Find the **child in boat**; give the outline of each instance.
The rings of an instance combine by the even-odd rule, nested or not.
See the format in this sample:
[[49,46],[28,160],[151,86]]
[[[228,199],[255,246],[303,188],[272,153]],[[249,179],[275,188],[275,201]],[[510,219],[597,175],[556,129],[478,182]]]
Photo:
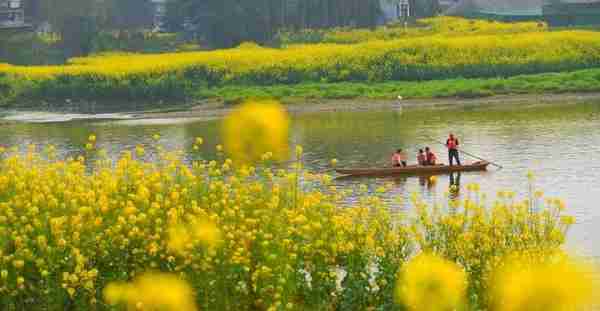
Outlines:
[[429,147],[426,147],[425,149],[426,161],[426,165],[432,166],[436,165],[437,158],[435,154],[431,151]]
[[407,159],[406,155],[403,151],[402,149],[399,149],[393,154],[392,159],[392,163],[393,167],[406,167],[407,165]]
[[425,154],[423,150],[424,149],[419,149],[419,152],[417,156],[417,161],[418,165],[423,166],[425,166],[427,163],[426,155]]

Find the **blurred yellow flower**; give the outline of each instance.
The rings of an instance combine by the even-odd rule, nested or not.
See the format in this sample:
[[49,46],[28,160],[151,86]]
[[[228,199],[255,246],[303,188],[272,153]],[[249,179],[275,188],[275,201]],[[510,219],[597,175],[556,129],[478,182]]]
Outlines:
[[180,224],[172,226],[169,231],[168,249],[177,253],[184,254],[187,247],[192,247],[198,243],[210,247],[217,246],[221,240],[221,235],[220,231],[215,224],[207,221],[202,221],[195,223],[186,225]]
[[238,163],[245,163],[258,161],[266,152],[271,152],[274,160],[285,160],[288,156],[288,137],[289,119],[285,110],[278,102],[272,101],[259,101],[257,102],[248,102],[243,104],[227,116],[223,122],[223,132],[224,142],[228,155]]
[[194,226],[194,232],[195,236],[194,237],[204,244],[208,246],[215,246],[219,243],[221,239],[221,235],[220,231],[214,223],[208,222],[202,222]]
[[464,302],[465,294],[467,286],[467,279],[465,271],[460,267],[453,263],[433,255],[427,254],[420,254],[409,262],[403,268],[398,279],[397,288],[396,292],[398,301],[411,310],[446,311],[457,310]]
[[197,310],[193,289],[182,279],[173,275],[161,273],[146,273],[136,279],[131,283],[111,283],[106,286],[103,292],[105,301],[112,305],[123,303],[127,304],[128,310],[137,310],[139,306],[153,310],[178,311],[193,311]]
[[536,261],[524,256],[518,256],[517,259],[508,260],[506,264],[495,273],[490,285],[493,310],[498,311],[553,311],[584,310],[597,302],[594,298],[596,287],[595,280],[598,276],[592,266],[564,257],[550,262],[541,260]]

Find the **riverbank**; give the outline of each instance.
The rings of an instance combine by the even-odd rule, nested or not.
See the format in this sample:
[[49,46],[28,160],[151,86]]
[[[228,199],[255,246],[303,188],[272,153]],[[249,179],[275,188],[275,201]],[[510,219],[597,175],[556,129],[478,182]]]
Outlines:
[[[512,108],[516,106],[523,107],[573,104],[589,102],[600,102],[600,92],[576,92],[572,93],[553,93],[498,95],[479,98],[462,98],[456,97],[448,98],[410,99],[387,99],[361,98],[335,99],[316,98],[310,99],[288,98],[283,101],[288,112],[293,115],[299,115],[323,112],[344,111],[348,112],[365,111],[392,111],[416,109],[442,109],[455,107],[470,108],[488,107],[493,108]],[[39,123],[90,120],[161,120],[178,119],[182,121],[194,121],[218,119],[230,112],[237,105],[218,99],[211,99],[185,103],[174,104],[165,109],[156,108],[133,110],[112,110],[104,108],[101,112],[79,111],[54,109],[43,111],[31,109],[17,109],[0,111],[0,123]]]
[[167,101],[150,99],[137,101],[116,100],[112,101],[102,101],[69,99],[61,101],[44,101],[21,98],[4,107],[38,111],[61,112],[90,114],[107,113],[123,113],[141,116],[189,117],[190,113],[195,117],[209,118],[220,115],[224,110],[248,99],[277,99],[295,111],[350,109],[371,109],[379,103],[396,103],[398,96],[402,96],[404,106],[439,106],[472,103],[476,105],[492,102],[528,102],[540,100],[546,102],[565,102],[582,98],[592,100],[600,99],[600,68],[567,72],[524,75],[507,78],[475,79],[454,79],[417,82],[395,81],[376,83],[354,82],[330,83],[306,83],[291,85],[257,86],[233,86],[209,88],[196,93],[193,98]]
[[348,99],[377,99],[390,100],[401,96],[405,99],[457,98],[461,99],[482,98],[499,95],[541,94],[550,93],[558,94],[565,93],[575,93],[600,92],[600,68],[594,68],[567,72],[521,75],[505,78],[461,78],[441,80],[421,81],[392,81],[376,83],[354,82],[328,83],[306,83],[291,85],[257,86],[228,86],[203,90],[197,94],[199,98],[218,99],[230,103],[236,103],[248,98],[272,98],[287,102],[301,102],[315,100]]
[[[479,107],[483,106],[496,107],[509,107],[517,105],[546,105],[557,104],[561,105],[595,101],[600,101],[600,92],[590,92],[588,93],[560,93],[500,95],[481,98],[443,98],[421,99],[405,99],[401,100],[393,99],[356,98],[352,99],[308,99],[301,101],[296,98],[289,98],[284,102],[287,110],[290,114],[296,115],[321,112],[342,111],[366,111],[427,108],[436,109],[454,107]],[[189,106],[180,106],[182,109],[165,111],[155,110],[125,113],[121,116],[131,119],[168,119],[183,118],[199,120],[207,120],[219,118],[230,112],[235,106],[222,101],[202,101]]]

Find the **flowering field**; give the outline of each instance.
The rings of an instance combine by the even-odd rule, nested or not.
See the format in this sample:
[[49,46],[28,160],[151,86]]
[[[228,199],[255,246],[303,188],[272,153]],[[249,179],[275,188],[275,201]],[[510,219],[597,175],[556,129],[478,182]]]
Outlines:
[[405,28],[401,23],[383,26],[372,29],[339,28],[329,29],[313,29],[285,32],[281,32],[278,36],[279,41],[284,45],[303,43],[327,43],[350,44],[369,41],[382,40],[392,40],[396,39],[437,35],[449,36],[490,35],[518,33],[543,32],[548,31],[548,27],[545,23],[537,22],[519,22],[509,23],[486,20],[467,19],[459,17],[443,16],[417,20],[416,24]]
[[[53,146],[30,146],[26,152],[10,149],[0,149],[0,306],[2,310],[310,310],[454,310],[479,309],[502,310],[575,310],[593,303],[591,268],[568,257],[562,250],[569,227],[574,223],[561,199],[545,199],[541,191],[532,191],[528,200],[518,200],[512,192],[500,192],[496,200],[488,200],[476,184],[468,185],[459,198],[449,197],[443,205],[430,206],[413,195],[411,211],[393,211],[382,199],[388,189],[384,187],[369,195],[364,187],[341,189],[335,186],[331,176],[311,173],[302,168],[302,147],[296,147],[293,164],[285,170],[275,160],[285,160],[289,153],[287,145],[288,120],[284,110],[274,102],[244,104],[223,121],[224,146],[204,146],[200,136],[193,143],[193,161],[185,164],[179,152],[167,152],[158,144],[151,148],[137,147],[112,160],[96,144],[99,139],[92,132],[77,158],[57,159]],[[216,148],[220,156],[215,160],[201,159],[203,148]],[[354,204],[342,204],[348,196],[360,197]]]
[[196,97],[214,87],[237,85],[263,86],[311,82],[322,83],[350,81],[413,81],[485,77],[505,77],[524,74],[565,71],[595,67],[600,64],[600,36],[591,31],[561,31],[557,32],[532,32],[508,34],[449,36],[443,35],[420,36],[388,40],[367,41],[355,44],[316,44],[294,45],[279,49],[261,47],[248,43],[234,49],[200,52],[153,54],[111,54],[72,59],[65,66],[24,66],[0,65],[0,92],[4,102],[18,99],[47,100],[81,99],[96,100],[100,99],[141,100],[179,99]]

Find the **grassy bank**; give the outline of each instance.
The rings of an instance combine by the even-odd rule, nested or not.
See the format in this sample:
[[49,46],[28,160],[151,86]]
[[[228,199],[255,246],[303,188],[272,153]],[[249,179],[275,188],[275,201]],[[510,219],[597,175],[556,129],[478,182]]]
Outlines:
[[589,69],[570,72],[529,75],[523,75],[506,78],[478,79],[456,79],[415,82],[395,82],[369,83],[354,82],[340,83],[305,83],[296,85],[254,86],[232,86],[207,89],[197,94],[198,98],[214,98],[221,99],[227,102],[238,102],[246,98],[272,98],[284,100],[321,99],[346,99],[357,98],[380,99],[395,99],[399,94],[405,98],[441,98],[446,97],[469,98],[477,98],[497,95],[582,92],[595,92],[600,91],[600,69]]
[[[229,103],[238,103],[248,98],[265,99],[277,99],[287,102],[299,102],[303,100],[323,99],[395,99],[399,95],[406,99],[449,98],[479,98],[500,95],[556,93],[585,92],[600,92],[600,68],[568,72],[521,75],[505,78],[467,79],[463,78],[442,80],[418,81],[356,82],[283,84],[266,86],[233,85],[229,86],[200,88],[192,92],[189,96],[173,97],[172,98],[192,101],[210,99],[220,100]],[[4,92],[4,97],[0,100],[0,104],[36,107],[39,101],[34,98],[28,98],[23,96],[18,89],[13,89],[14,82],[5,77],[0,77],[0,92]],[[77,97],[64,96],[68,99]],[[148,103],[150,108],[155,105]],[[162,90],[158,87],[155,91]]]

